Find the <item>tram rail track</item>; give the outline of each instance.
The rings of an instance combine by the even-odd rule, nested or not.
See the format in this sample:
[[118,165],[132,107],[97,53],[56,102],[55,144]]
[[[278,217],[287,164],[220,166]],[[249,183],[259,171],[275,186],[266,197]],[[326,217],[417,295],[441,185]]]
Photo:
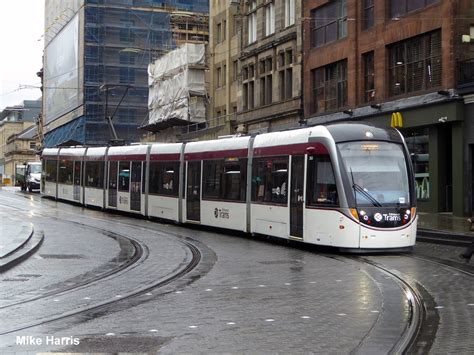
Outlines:
[[[433,302],[431,297],[427,291],[419,284],[413,281],[408,280],[406,276],[400,274],[399,272],[379,263],[362,256],[346,256],[344,257],[368,266],[386,275],[398,284],[405,294],[410,309],[410,313],[405,327],[398,340],[387,353],[394,354],[409,353],[413,352],[418,353],[427,353],[432,344],[424,340],[431,339],[437,328],[430,327],[426,327],[426,324],[438,324],[438,315],[431,312],[427,312],[427,304]],[[374,350],[374,345],[370,343],[369,338],[370,334],[368,334],[351,353],[356,354],[369,352]]]
[[[182,278],[193,270],[199,263],[202,257],[199,248],[192,243],[192,239],[188,238],[184,238],[175,234],[171,234],[178,238],[179,242],[184,245],[190,251],[191,259],[176,272],[166,277],[161,280],[131,291],[125,294],[119,299],[109,299],[102,302],[41,320],[31,322],[27,324],[0,332],[0,335],[5,335],[72,317],[93,312],[99,312],[109,309],[112,305],[125,302],[136,297],[167,285]],[[116,276],[125,272],[145,261],[148,256],[147,246],[132,237],[112,232],[108,230],[83,223],[75,221],[68,222],[80,225],[80,226],[98,230],[110,237],[116,237],[127,238],[136,247],[133,260],[125,263],[119,267],[104,274],[90,279],[80,284],[55,290],[55,291],[0,307],[3,310],[16,306],[54,296],[55,295],[73,291],[86,287]],[[41,213],[36,213],[37,215],[58,220],[61,218]],[[159,232],[155,230],[142,227],[138,227],[128,223],[127,226],[150,231]],[[28,210],[16,207],[12,207],[19,211],[27,212]],[[125,224],[118,221],[117,224]]]

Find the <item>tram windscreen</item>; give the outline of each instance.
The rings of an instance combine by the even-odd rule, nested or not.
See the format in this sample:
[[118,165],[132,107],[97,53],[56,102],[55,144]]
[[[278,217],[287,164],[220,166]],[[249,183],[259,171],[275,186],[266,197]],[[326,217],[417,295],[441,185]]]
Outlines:
[[388,142],[358,141],[360,142],[350,142],[338,144],[338,148],[342,157],[343,163],[343,167],[353,188],[353,192],[358,206],[382,206],[405,205],[410,204],[409,197],[409,186],[406,159],[404,154],[402,145]]

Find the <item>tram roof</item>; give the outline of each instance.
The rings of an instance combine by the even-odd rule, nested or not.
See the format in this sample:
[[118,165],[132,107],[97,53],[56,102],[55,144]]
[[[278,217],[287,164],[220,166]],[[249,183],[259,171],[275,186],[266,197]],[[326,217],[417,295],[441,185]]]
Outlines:
[[305,128],[286,131],[266,133],[259,135],[255,136],[254,148],[267,147],[274,146],[289,145],[303,143],[308,143],[309,137],[322,136],[326,137],[330,137],[330,134],[324,126],[317,126]]
[[108,156],[120,156],[139,155],[143,155],[147,153],[148,145],[131,145],[127,146],[116,146],[110,147],[107,153]]
[[250,136],[245,136],[243,137],[236,137],[205,141],[193,142],[187,143],[185,147],[185,153],[192,153],[214,151],[223,151],[234,150],[247,149]]

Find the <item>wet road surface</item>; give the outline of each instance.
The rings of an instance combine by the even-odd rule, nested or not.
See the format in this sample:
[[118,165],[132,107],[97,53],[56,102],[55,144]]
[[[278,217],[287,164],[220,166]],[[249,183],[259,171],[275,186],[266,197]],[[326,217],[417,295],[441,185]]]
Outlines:
[[[330,251],[311,248],[298,248],[248,237],[226,235],[220,232],[193,229],[91,210],[22,193],[0,190],[0,204],[16,208],[16,212],[45,232],[45,242],[32,258],[0,275],[0,335],[0,351],[132,352],[193,353],[203,352],[258,353],[278,352],[343,353],[388,353],[405,333],[411,314],[409,299],[404,288],[395,278],[365,262]],[[457,266],[460,248],[419,243],[413,255],[404,254],[367,256],[367,260],[381,265],[424,290],[426,312],[429,316],[418,348],[434,353],[467,353],[474,348],[474,285],[471,265],[462,264],[466,273],[433,260],[447,260]],[[43,344],[22,344],[30,336]]]

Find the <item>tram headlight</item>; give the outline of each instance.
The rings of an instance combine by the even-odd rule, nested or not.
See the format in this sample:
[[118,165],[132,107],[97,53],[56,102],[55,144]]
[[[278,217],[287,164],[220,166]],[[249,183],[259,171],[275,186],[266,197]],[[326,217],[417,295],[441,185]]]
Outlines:
[[416,207],[412,207],[411,210],[411,218],[414,219],[416,214]]

